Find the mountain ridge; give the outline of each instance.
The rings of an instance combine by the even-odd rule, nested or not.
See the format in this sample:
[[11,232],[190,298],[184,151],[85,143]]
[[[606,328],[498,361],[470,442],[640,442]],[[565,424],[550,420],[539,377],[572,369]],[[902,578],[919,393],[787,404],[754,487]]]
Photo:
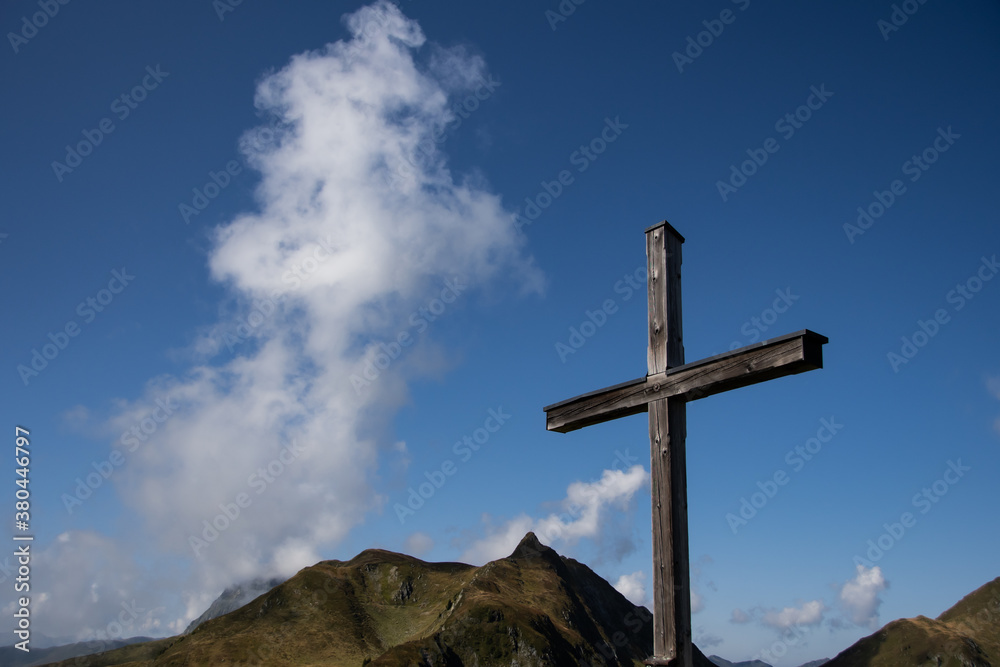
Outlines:
[[[91,656],[49,664],[53,667],[164,667],[226,664],[301,665],[370,665],[374,667],[523,665],[638,666],[652,651],[651,612],[630,602],[586,565],[560,555],[528,532],[510,555],[479,567],[457,562],[429,563],[409,555],[369,548],[348,561],[325,560],[307,568],[234,610],[208,619],[209,613],[268,586],[273,580],[256,580],[226,589],[186,634],[131,645]],[[925,616],[895,620],[849,647],[828,662],[819,659],[802,666],[855,667],[1000,667],[1000,577],[968,594],[933,620]],[[759,661],[733,663],[717,656],[708,659],[695,647],[695,667],[771,667]],[[37,654],[30,662],[17,664],[39,665]]]
[[[529,532],[509,556],[478,567],[461,563],[428,563],[414,557],[376,549],[365,550],[348,561],[329,560],[314,564],[235,611],[201,623],[191,633],[62,663],[59,667],[111,667],[163,667],[252,663],[280,667],[295,665],[371,665],[375,667],[403,667],[415,664],[454,667],[461,665],[563,665],[635,667],[652,653],[651,612],[633,604],[584,564],[558,554]],[[711,663],[696,649],[696,666],[711,667]]]
[[204,622],[236,610],[285,581],[281,578],[274,578],[266,579],[258,577],[226,588],[199,617],[191,621],[183,633],[188,634]]
[[833,658],[825,667],[918,667],[929,664],[938,667],[1000,667],[1000,576],[965,596],[957,603],[934,619],[922,615],[892,621],[874,633],[860,640]]

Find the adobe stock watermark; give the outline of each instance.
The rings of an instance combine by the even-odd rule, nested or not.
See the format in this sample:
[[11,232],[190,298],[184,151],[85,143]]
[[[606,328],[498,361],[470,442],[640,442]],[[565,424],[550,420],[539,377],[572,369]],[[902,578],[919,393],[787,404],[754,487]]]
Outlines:
[[[568,327],[569,335],[566,342],[560,341],[555,342],[555,351],[564,365],[570,355],[574,354],[584,346],[588,340],[594,337],[600,328],[604,326],[610,317],[619,311],[619,303],[613,298],[606,298],[598,308],[593,311],[585,310],[584,317],[579,325]],[[616,282],[613,287],[614,293],[623,295],[622,302],[628,302],[636,292],[644,293],[646,289],[647,267],[643,265]]]
[[178,210],[185,224],[190,224],[191,218],[196,216],[206,209],[213,200],[232,182],[233,178],[242,172],[242,166],[237,160],[229,160],[224,167],[217,172],[210,170],[208,174],[208,179],[201,188],[196,187],[192,189],[193,195],[190,205],[184,202],[179,203]]
[[750,660],[755,661],[759,660],[764,662],[770,664],[783,657],[788,651],[789,647],[794,647],[809,634],[811,627],[796,624],[783,629],[779,636],[779,639],[774,642],[767,648],[762,650],[753,656]]
[[[568,187],[575,182],[575,177],[570,169],[563,169],[557,173],[554,179],[549,182],[543,179],[540,183],[541,189],[534,197],[526,197],[523,213],[526,220],[522,218],[519,210],[510,216],[516,229],[520,230],[536,221]],[[630,125],[620,122],[620,116],[616,116],[613,121],[609,116],[605,118],[604,126],[598,134],[586,144],[582,144],[568,156],[568,160],[571,166],[575,167],[577,173],[584,173]]]
[[[66,175],[73,172],[116,128],[114,121],[107,116],[99,120],[93,129],[83,129],[81,133],[83,138],[74,145],[65,145],[66,154],[63,162],[56,160],[52,161],[51,166],[57,181],[61,183]],[[156,89],[171,73],[162,71],[159,64],[145,67],[146,75],[130,90],[113,99],[110,105],[110,111],[121,121],[126,120],[141,102],[146,100],[150,92]]]
[[[316,240],[310,253],[303,259],[294,263],[281,277],[282,283],[289,286],[287,290],[275,289],[270,297],[251,300],[252,309],[245,315],[238,318],[221,334],[222,342],[228,348],[230,353],[235,353],[236,348],[254,335],[254,331],[274,316],[279,306],[290,292],[295,291],[310,279],[320,267],[324,263],[335,253],[335,247],[331,237],[327,236]],[[221,345],[216,345],[216,351],[221,350]]]
[[[916,328],[911,335],[900,337],[901,344],[897,351],[893,350],[887,353],[887,360],[894,373],[898,373],[900,369],[916,357],[920,350],[927,346],[932,339],[939,333],[942,327],[951,321],[951,315],[946,308],[938,308],[928,320],[916,320]],[[990,258],[982,257],[978,268],[972,275],[947,292],[944,297],[946,302],[952,306],[954,313],[962,310],[1000,270],[1000,266],[995,254]]]
[[128,454],[133,453],[153,435],[177,410],[177,406],[171,404],[171,398],[156,399],[155,405],[144,418],[138,421],[121,434],[120,442],[126,450],[112,449],[109,455],[101,461],[95,461],[90,464],[94,471],[87,474],[85,478],[77,477],[73,493],[62,493],[61,499],[68,514],[72,515],[76,507],[82,506],[83,502],[90,498],[114,473],[126,463]]
[[561,0],[555,10],[548,9],[544,13],[544,17],[548,22],[552,31],[555,32],[559,24],[566,21],[570,16],[574,14],[578,6],[584,4],[587,0]]
[[928,0],[905,0],[901,3],[891,5],[891,12],[888,20],[883,19],[879,19],[876,24],[882,36],[884,41],[888,41],[891,34],[898,31],[902,26],[906,24],[910,17],[917,13],[921,5],[925,4]]
[[[408,490],[409,494],[405,504],[397,502],[392,506],[401,525],[418,511],[447,483],[448,479],[456,474],[460,468],[451,458],[443,460],[439,467],[424,472],[425,480],[415,487],[410,486]],[[486,418],[480,426],[454,443],[452,449],[453,454],[458,457],[461,463],[467,463],[511,418],[510,414],[505,413],[501,405],[494,409],[488,409]]]
[[750,494],[749,501],[746,496],[740,498],[740,505],[736,513],[727,513],[724,517],[734,535],[751,520],[777,495],[781,488],[789,483],[793,475],[801,471],[807,463],[819,454],[825,444],[829,443],[845,426],[836,422],[836,418],[832,416],[828,419],[821,418],[819,427],[814,437],[808,438],[804,443],[793,448],[786,453],[784,460],[790,471],[780,468],[763,481],[758,481],[756,484],[759,490]]
[[74,658],[72,664],[81,667],[91,667],[95,660],[95,654],[116,648],[111,642],[125,638],[127,633],[131,636],[135,636],[139,631],[146,628],[132,629],[142,614],[147,618],[153,613],[137,606],[135,598],[128,602],[121,602],[122,611],[118,613],[117,617],[108,622],[104,629],[96,631],[94,640],[97,644],[92,653]]
[[[874,225],[908,189],[901,179],[895,179],[889,185],[886,191],[873,190],[873,201],[857,208],[858,215],[855,223],[843,223],[843,229],[849,242],[853,245],[856,237],[862,235]],[[904,175],[909,176],[909,182],[916,182],[939,158],[941,154],[949,150],[961,136],[953,131],[950,125],[946,129],[937,128],[937,135],[930,145],[918,154],[914,154],[902,164],[901,169]]]
[[289,125],[284,120],[272,113],[267,125],[254,128],[241,137],[240,144],[243,150],[242,160],[232,159],[217,171],[209,170],[206,180],[202,186],[192,188],[192,196],[189,203],[182,201],[178,204],[178,211],[185,224],[190,224],[191,219],[199,215],[234,181],[235,177],[243,172],[248,155],[257,154],[274,143],[279,133]]
[[[761,167],[768,162],[770,156],[778,152],[781,146],[775,138],[769,137],[764,140],[761,148],[749,148],[745,151],[749,158],[740,163],[739,168],[733,163],[730,168],[731,172],[727,181],[720,180],[715,184],[723,202],[728,201],[729,196],[735,193],[747,183],[747,179],[756,174]],[[819,88],[810,86],[810,94],[802,105],[778,118],[774,125],[775,131],[780,133],[784,140],[790,140],[813,116],[814,112],[822,108],[834,94],[825,88],[825,84],[821,84]]]
[[368,356],[360,373],[352,373],[350,380],[357,396],[373,383],[398,359],[403,355],[404,349],[410,347],[415,341],[417,336],[427,330],[431,324],[445,313],[449,305],[454,303],[468,287],[459,276],[446,280],[438,296],[432,299],[425,305],[412,312],[408,319],[408,326],[397,334],[395,338],[387,343],[381,341]]
[[21,18],[20,30],[16,33],[12,31],[7,33],[7,37],[15,54],[19,53],[20,48],[36,36],[41,29],[48,25],[49,21],[59,13],[61,7],[69,4],[70,0],[39,0],[37,4],[41,11],[34,12],[30,17],[26,15]]
[[777,296],[770,307],[766,308],[757,316],[753,316],[740,327],[740,333],[747,339],[734,341],[730,345],[728,350],[732,351],[763,339],[763,333],[776,323],[780,315],[786,313],[800,297],[791,293],[790,287],[786,287],[783,291],[779,288],[774,291]]
[[635,465],[639,465],[639,458],[632,455],[629,448],[625,448],[625,450],[616,449],[614,458],[609,469],[612,470],[619,470],[624,471],[631,468]]
[[453,119],[444,126],[434,128],[431,134],[418,144],[415,153],[406,155],[405,162],[400,164],[391,173],[385,172],[385,181],[393,190],[400,191],[405,183],[412,182],[412,178],[422,169],[431,166],[434,161],[435,146],[445,143],[452,132],[456,131],[480,106],[482,102],[487,101],[502,84],[489,74],[488,78],[481,78],[479,84],[474,91],[464,98],[455,102],[451,108],[454,115]]
[[212,7],[216,14],[220,22],[224,22],[226,15],[236,10],[243,2],[243,0],[212,0]]
[[[28,386],[32,379],[39,376],[69,345],[72,339],[79,335],[83,329],[76,319],[70,319],[54,333],[48,332],[48,342],[42,344],[40,348],[36,347],[30,351],[31,358],[28,364],[18,364],[16,368],[24,386]],[[111,276],[106,288],[100,290],[93,296],[89,296],[78,304],[76,312],[84,325],[89,324],[95,320],[131,282],[136,277],[127,273],[126,268],[111,270]]]
[[[200,536],[191,533],[188,538],[189,545],[196,557],[203,558],[203,552],[237,521],[244,511],[252,505],[254,498],[246,491],[238,493],[230,502],[223,502],[218,505],[220,512],[210,519],[203,520]],[[290,444],[286,444],[275,458],[271,459],[266,465],[260,467],[247,478],[247,485],[258,496],[266,491],[269,486],[306,450],[294,440]]]
[[[864,553],[864,557],[857,553],[853,558],[853,564],[870,568],[879,561],[897,544],[902,540],[906,533],[917,524],[918,516],[908,511],[901,514],[898,521],[893,523],[883,523],[884,532],[876,538],[867,541],[867,549]],[[945,469],[941,477],[928,486],[923,488],[912,497],[911,504],[922,515],[926,515],[972,468],[962,464],[961,459],[947,461]]]
[[[721,11],[718,19],[711,19],[703,20],[702,24],[706,29],[693,36],[688,36],[686,40],[686,46],[683,53],[676,51],[672,54],[673,60],[678,69],[679,73],[683,73],[685,66],[691,64],[722,35],[727,25],[731,25],[735,22],[737,15],[733,10],[726,8]],[[737,5],[741,11],[745,11],[751,4],[751,0],[730,0]]]

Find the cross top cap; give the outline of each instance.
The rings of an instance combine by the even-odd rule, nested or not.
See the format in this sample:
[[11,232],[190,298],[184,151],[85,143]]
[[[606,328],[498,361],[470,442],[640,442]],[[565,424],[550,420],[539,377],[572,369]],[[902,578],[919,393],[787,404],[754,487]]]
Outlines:
[[647,228],[645,231],[647,235],[661,227],[673,235],[682,243],[686,240],[684,238],[666,219]]

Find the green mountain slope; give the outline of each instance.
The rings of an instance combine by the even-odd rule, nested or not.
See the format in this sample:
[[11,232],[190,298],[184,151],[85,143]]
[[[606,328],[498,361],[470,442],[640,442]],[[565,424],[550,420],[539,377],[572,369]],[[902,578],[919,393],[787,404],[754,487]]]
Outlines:
[[134,637],[129,639],[117,640],[95,640],[42,648],[33,648],[28,652],[21,651],[13,646],[0,647],[0,664],[4,667],[34,667],[55,661],[63,660],[107,649],[110,645],[110,649],[151,641],[149,637]]
[[1000,667],[1000,577],[966,596],[936,619],[921,616],[893,621],[875,633],[860,640],[827,663],[825,667],[922,667],[929,664],[938,667]]
[[[635,606],[585,565],[559,555],[529,533],[511,556],[478,567],[457,563],[429,563],[407,556],[379,550],[368,550],[349,561],[325,561],[306,569],[240,609],[202,624],[189,634],[62,663],[59,667],[100,667],[118,665],[130,667],[207,666],[251,664],[279,667],[317,665],[361,667],[457,666],[564,665],[634,667],[652,653],[651,614],[644,608]],[[699,667],[713,667],[699,651],[694,662]]]

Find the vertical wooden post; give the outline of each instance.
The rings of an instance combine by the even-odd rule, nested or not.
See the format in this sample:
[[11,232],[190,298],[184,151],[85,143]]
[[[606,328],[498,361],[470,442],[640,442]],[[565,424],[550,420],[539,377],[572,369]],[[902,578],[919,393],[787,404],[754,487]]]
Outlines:
[[[651,481],[653,537],[654,654],[646,665],[692,666],[691,626],[685,446],[686,426],[686,404],[682,397],[654,400],[648,405],[651,452]],[[681,306],[681,248],[684,238],[664,221],[647,229],[649,339],[648,356],[648,373],[652,375],[684,364]]]
[[665,371],[685,364],[681,314],[681,249],[685,239],[666,220],[646,230],[649,330],[647,378],[620,384],[545,407],[547,429],[563,433],[648,410],[651,453],[654,654],[645,660],[647,666],[692,667],[694,652],[691,621],[686,469],[686,403],[709,395],[823,367],[821,347],[829,341],[824,336],[805,330],[690,364],[687,368],[668,375]]

